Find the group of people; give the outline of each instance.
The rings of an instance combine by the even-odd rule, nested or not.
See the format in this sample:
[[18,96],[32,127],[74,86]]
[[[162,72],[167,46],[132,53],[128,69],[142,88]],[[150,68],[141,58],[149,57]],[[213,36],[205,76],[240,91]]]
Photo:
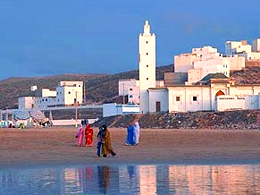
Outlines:
[[135,122],[131,122],[133,123],[127,127],[127,135],[125,143],[125,145],[131,145],[133,146],[139,144],[140,130],[139,123],[137,121],[133,121]]
[[110,155],[115,156],[116,154],[113,149],[112,146],[110,134],[109,130],[108,130],[106,125],[102,125],[99,129],[99,131],[97,135],[98,140],[97,141],[97,156],[99,157],[104,156],[102,157],[107,157],[108,154],[112,154]]
[[[111,141],[110,131],[108,129],[106,125],[101,125],[103,126],[99,127],[99,131],[97,135],[97,156],[99,157],[104,156],[102,157],[107,157],[108,154],[111,154],[113,156],[117,155],[116,154],[113,149]],[[86,147],[90,147],[92,146],[93,138],[93,130],[87,120],[81,120],[81,125],[76,136],[77,139],[78,137],[78,146],[84,146],[83,144],[84,138],[85,136],[85,145]],[[139,123],[135,120],[134,120],[131,125],[127,127],[127,135],[125,143],[125,145],[129,145],[134,146],[138,144],[139,144],[140,130]]]
[[[106,125],[102,125],[99,129],[99,131],[97,137],[97,154],[99,157],[104,156],[102,157],[107,157],[108,154],[111,154],[113,156],[117,155],[116,154],[113,150],[111,142],[111,139],[109,130],[108,130]],[[82,120],[76,136],[77,139],[78,137],[78,145],[79,147],[83,146],[90,147],[92,146],[93,138],[93,130],[87,120]],[[84,141],[84,136],[85,138],[85,144]]]
[[[85,119],[81,121],[81,124],[78,130],[78,132],[76,136],[77,139],[78,137],[78,146],[83,146],[90,147],[92,146],[93,138],[93,130],[88,122],[89,121]],[[85,141],[84,143],[84,139],[85,137]]]

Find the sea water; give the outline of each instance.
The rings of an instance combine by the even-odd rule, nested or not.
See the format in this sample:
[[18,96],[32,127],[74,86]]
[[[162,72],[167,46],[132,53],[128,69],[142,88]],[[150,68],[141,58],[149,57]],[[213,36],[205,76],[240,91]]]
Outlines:
[[176,195],[195,194],[204,195],[212,194],[216,195],[229,194],[239,195],[240,194],[260,194],[260,165],[122,165],[102,166],[81,165],[77,166],[64,166],[42,167],[18,168],[8,168],[0,170],[0,195],[20,195],[49,194],[51,195],[60,194],[129,194],[133,195],[137,194],[144,195],[163,194],[161,195],[172,194]]

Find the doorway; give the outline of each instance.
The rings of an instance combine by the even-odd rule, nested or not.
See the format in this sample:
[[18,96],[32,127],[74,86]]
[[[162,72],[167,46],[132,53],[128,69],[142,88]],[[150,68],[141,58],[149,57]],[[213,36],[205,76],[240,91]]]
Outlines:
[[161,103],[162,102],[158,101],[156,103],[156,112],[161,112]]

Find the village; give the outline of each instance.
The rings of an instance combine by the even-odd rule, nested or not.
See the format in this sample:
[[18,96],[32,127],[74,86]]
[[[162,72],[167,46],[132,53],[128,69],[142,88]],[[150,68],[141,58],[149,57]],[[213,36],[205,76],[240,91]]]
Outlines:
[[[55,90],[45,89],[38,89],[37,86],[31,86],[31,90],[35,96],[27,96],[18,98],[18,109],[0,110],[1,127],[6,127],[18,121],[17,127],[21,123],[28,125],[37,122],[45,123],[47,121],[52,121],[53,125],[78,125],[81,119],[77,118],[77,109],[102,109],[102,117],[132,114],[161,113],[179,113],[205,111],[216,111],[214,112],[241,110],[250,110],[259,109],[260,103],[259,92],[260,94],[260,84],[238,84],[230,78],[230,72],[235,71],[240,71],[247,67],[256,66],[260,65],[260,39],[254,40],[251,46],[246,40],[238,41],[226,41],[224,54],[219,53],[217,49],[211,46],[204,46],[200,48],[192,48],[190,53],[185,53],[173,56],[173,71],[164,73],[164,80],[156,80],[156,35],[151,33],[149,21],[145,21],[143,32],[139,36],[139,80],[134,79],[118,80],[118,96],[122,97],[122,104],[118,104],[113,102],[101,105],[93,104],[85,104],[87,90],[83,81],[60,81]],[[62,120],[56,121],[52,117],[52,112],[56,110],[76,110],[76,115],[70,120]],[[88,118],[92,123],[98,120],[98,118]],[[47,118],[42,112],[49,113]]]

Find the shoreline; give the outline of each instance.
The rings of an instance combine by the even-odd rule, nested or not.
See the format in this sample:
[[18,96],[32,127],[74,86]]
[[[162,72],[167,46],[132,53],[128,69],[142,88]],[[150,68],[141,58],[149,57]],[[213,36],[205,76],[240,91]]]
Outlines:
[[43,128],[33,129],[0,129],[0,168],[37,167],[61,166],[65,165],[69,166],[88,165],[98,166],[107,165],[111,166],[116,165],[131,165],[164,164],[181,165],[238,164],[260,164],[260,130],[220,130],[204,129],[196,130],[164,129],[141,129],[140,144],[136,146],[124,146],[124,142],[126,135],[126,129],[109,128],[112,138],[112,145],[117,155],[116,157],[109,156],[106,158],[100,157],[96,157],[96,136],[98,129],[94,127],[93,146],[89,148],[77,146],[77,140],[75,137],[78,128],[72,127],[73,128],[54,127],[48,129]]

